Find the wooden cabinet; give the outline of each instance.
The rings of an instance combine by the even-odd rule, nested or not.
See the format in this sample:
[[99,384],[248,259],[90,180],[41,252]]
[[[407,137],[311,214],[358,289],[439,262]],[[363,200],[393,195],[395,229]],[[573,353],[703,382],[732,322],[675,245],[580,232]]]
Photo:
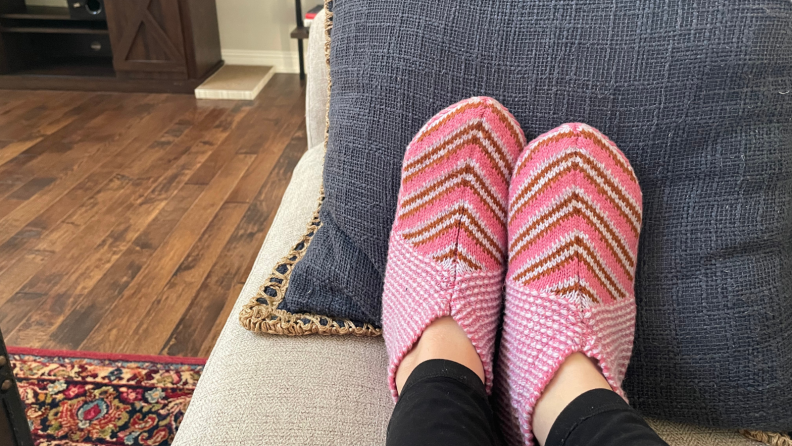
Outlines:
[[[202,81],[222,65],[215,0],[103,0],[106,19],[86,21],[69,17],[69,11],[51,7],[45,11],[40,8],[27,7],[22,0],[0,0],[0,88],[32,88],[191,93]],[[102,38],[107,39],[110,49],[102,54],[86,54],[87,47],[107,47]],[[58,34],[69,37],[75,48],[71,49]],[[59,40],[63,51],[52,44]],[[87,37],[76,38],[77,33]]]
[[169,73],[176,77],[188,78],[188,73],[185,52],[180,6],[178,1],[170,0],[105,0],[110,38],[113,51],[113,66],[117,73],[132,76],[147,77],[147,73]]

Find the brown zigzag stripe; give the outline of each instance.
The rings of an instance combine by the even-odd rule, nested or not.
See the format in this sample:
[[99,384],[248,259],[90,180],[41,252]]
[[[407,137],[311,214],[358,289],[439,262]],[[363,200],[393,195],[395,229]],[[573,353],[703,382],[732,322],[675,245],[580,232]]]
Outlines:
[[[490,246],[498,247],[498,244],[477,221],[477,217],[472,214],[468,209],[463,206],[457,206],[448,213],[437,217],[430,223],[419,230],[403,232],[402,236],[415,246],[419,246],[429,242],[450,230],[456,229],[465,231],[472,240],[490,257],[497,262],[501,262],[501,255],[492,251]],[[426,238],[421,240],[415,240],[437,228],[443,228]],[[489,246],[484,243],[483,244],[474,230],[475,229]],[[455,222],[455,224],[449,224],[443,227],[446,222]],[[466,222],[463,217],[467,218]]]
[[[603,140],[601,136],[584,127],[579,132],[587,139],[595,144],[603,150],[606,151],[619,167],[637,183],[639,182],[632,168],[627,164],[623,158],[616,153],[616,149],[607,142]],[[521,160],[520,164],[516,167],[514,176],[517,176],[522,170],[532,159],[535,153],[545,146],[567,138],[574,138],[578,137],[572,129],[559,133],[539,142],[531,148],[530,146],[531,153]]]
[[536,152],[537,152],[542,148],[548,145],[567,138],[572,138],[576,135],[572,129],[559,133],[541,141],[529,148],[531,152],[519,161],[521,162],[516,166],[514,174],[515,178],[520,173],[525,166],[529,164]]
[[632,169],[623,157],[616,153],[616,149],[611,144],[606,141],[598,134],[585,127],[580,129],[580,133],[587,139],[591,141],[609,154],[616,164],[622,169],[624,173],[631,177],[632,180],[638,183],[637,177]]
[[[488,147],[488,145],[492,147],[505,166],[508,172],[512,170],[512,163],[507,154],[483,123],[479,121],[471,123],[454,133],[450,137],[439,144],[428,149],[417,158],[410,161],[403,167],[403,172],[408,172],[423,164],[427,163],[421,169],[405,175],[402,179],[404,183],[408,182],[416,175],[425,169],[443,162],[454,153],[460,150],[465,145],[460,142],[470,138],[472,143],[481,148],[483,153],[490,160],[503,181],[508,181],[507,177],[499,167],[498,161],[495,158]],[[458,142],[461,143],[452,147],[442,156],[430,162],[428,162],[433,156]],[[479,136],[483,135],[484,139]]]
[[[425,202],[400,214],[400,217],[407,217],[442,198],[458,188],[465,187],[489,207],[494,216],[498,218],[500,222],[504,222],[507,210],[501,199],[496,196],[490,189],[484,180],[470,164],[467,164],[451,171],[439,180],[416,195],[411,196],[402,203],[401,207],[408,208],[414,203],[420,201],[443,187],[448,183],[460,177],[459,184],[444,191],[440,194],[434,196]],[[475,181],[471,181],[464,177],[467,175],[472,176]]]
[[[551,274],[560,269],[567,264],[575,260],[584,265],[593,272],[595,277],[607,288],[611,288],[619,292],[620,287],[617,281],[607,273],[607,270],[597,258],[596,254],[588,245],[582,237],[576,235],[570,240],[544,256],[544,261],[535,264],[533,268],[525,270],[513,277],[513,280],[521,282],[526,285],[530,285],[530,280],[534,280]],[[570,248],[577,248],[585,252],[593,261],[593,265],[576,251],[572,255],[566,254],[562,254],[562,260],[552,267],[545,270],[541,271],[549,259]],[[604,280],[594,271],[601,270]],[[529,275],[533,277],[529,280],[522,279]],[[626,297],[622,293],[618,298]]]
[[[432,128],[418,136],[415,142],[419,142],[427,137],[431,136],[437,129],[442,127],[444,123],[451,119],[455,116],[472,108],[480,108],[483,104],[479,102],[471,102],[449,113],[436,122],[432,124]],[[485,103],[486,107],[496,114],[499,119],[509,131],[514,141],[523,146],[526,142],[523,137],[520,136],[518,131],[514,128],[510,118],[505,113],[501,108],[491,103]]]
[[457,249],[453,249],[441,255],[436,255],[432,258],[439,262],[450,259],[454,259],[463,263],[469,267],[473,270],[480,270],[481,268],[475,261],[461,252]]
[[[598,166],[576,152],[570,152],[563,156],[555,159],[548,165],[535,175],[535,179],[523,187],[513,201],[519,202],[526,197],[531,189],[541,181],[543,177],[566,161],[573,161],[572,165],[558,172],[546,181],[539,190],[532,194],[532,197],[537,197],[547,188],[570,172],[575,171],[585,175],[601,195],[613,203],[615,208],[630,222],[632,217],[610,196],[600,184],[600,181],[608,186],[629,211],[637,219],[637,225],[631,224],[630,226],[634,235],[638,236],[642,219],[641,212],[627,199],[627,195],[619,185],[611,180],[608,174],[602,171]],[[527,200],[511,213],[510,223],[532,200]],[[580,168],[584,164],[601,176],[601,180],[594,179],[588,172]]]
[[598,217],[602,222],[601,226],[605,229],[606,233],[602,232],[591,217],[576,207],[570,212],[557,219],[539,232],[529,238],[529,233],[547,223],[546,218],[536,220],[533,224],[521,230],[512,243],[515,244],[524,243],[519,249],[510,255],[514,258],[530,247],[531,243],[537,240],[565,221],[575,216],[583,218],[600,236],[606,244],[614,257],[619,258],[617,250],[628,260],[629,268],[625,267],[621,261],[617,262],[632,281],[633,275],[631,270],[635,265],[631,253],[622,243],[620,237],[613,229],[606,216],[600,213],[577,192],[573,192],[570,196],[558,203],[551,209],[545,212],[545,215],[553,215],[569,205],[578,205]]
[[594,292],[583,286],[578,282],[576,284],[560,288],[552,291],[558,295],[562,295],[570,293],[578,293],[583,295],[589,298],[592,302],[596,303],[600,303],[599,299],[594,293]]

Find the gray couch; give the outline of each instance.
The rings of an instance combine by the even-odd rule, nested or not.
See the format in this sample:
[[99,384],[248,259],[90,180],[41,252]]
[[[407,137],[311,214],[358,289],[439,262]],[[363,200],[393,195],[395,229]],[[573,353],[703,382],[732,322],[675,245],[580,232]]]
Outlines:
[[[382,445],[393,404],[387,387],[386,372],[387,359],[383,338],[327,337],[314,336],[286,337],[256,334],[243,329],[237,320],[240,309],[256,292],[275,264],[299,240],[314,212],[321,184],[327,96],[327,74],[324,53],[324,32],[313,32],[309,38],[308,53],[307,121],[309,149],[297,166],[277,214],[247,281],[209,359],[192,401],[175,439],[175,446],[203,446],[226,445],[256,446],[317,444],[360,445]],[[761,444],[746,439],[737,432],[650,420],[651,424],[671,446],[721,445],[726,446],[756,446]],[[314,22],[320,24],[324,22],[323,12]]]

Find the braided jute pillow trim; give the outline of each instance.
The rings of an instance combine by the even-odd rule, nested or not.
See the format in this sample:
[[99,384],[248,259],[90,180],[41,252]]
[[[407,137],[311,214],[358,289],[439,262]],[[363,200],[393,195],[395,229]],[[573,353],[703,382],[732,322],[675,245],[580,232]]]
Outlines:
[[767,444],[771,446],[792,446],[792,438],[789,434],[768,432],[753,430],[740,430],[740,433],[747,438]]
[[266,281],[261,285],[257,294],[243,307],[239,317],[241,325],[250,331],[281,335],[296,336],[315,334],[330,335],[381,336],[381,330],[369,324],[360,324],[347,319],[338,319],[320,315],[304,313],[291,313],[278,308],[286,292],[294,265],[303,257],[315,233],[322,225],[319,215],[323,198],[323,193],[315,212],[304,234],[288,255],[279,261]]

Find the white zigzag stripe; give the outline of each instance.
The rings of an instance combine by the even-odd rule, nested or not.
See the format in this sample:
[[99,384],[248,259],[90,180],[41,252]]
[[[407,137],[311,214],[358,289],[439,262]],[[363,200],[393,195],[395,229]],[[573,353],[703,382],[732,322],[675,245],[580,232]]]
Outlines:
[[[631,165],[624,160],[623,156],[616,146],[602,136],[598,130],[586,124],[581,124],[580,129],[588,132],[609,149],[615,161],[634,175],[634,170]],[[525,150],[530,152],[538,145],[549,139],[553,138],[560,134],[574,131],[568,124],[564,124],[554,131],[532,141],[530,145]],[[515,168],[515,171],[520,170],[525,162],[531,158],[530,156],[524,156]]]
[[[559,195],[548,205],[541,209],[539,213],[535,215],[516,231],[515,238],[522,235],[527,228],[541,221],[541,223],[517,244],[510,247],[510,251],[515,252],[519,250],[527,244],[532,242],[534,237],[557,221],[578,210],[582,212],[592,220],[599,231],[606,239],[607,243],[611,245],[622,265],[629,271],[634,271],[635,267],[630,265],[630,261],[618,247],[607,229],[612,228],[622,245],[630,249],[628,244],[621,234],[615,229],[616,227],[603,211],[590,198],[581,187],[573,185]],[[597,212],[593,213],[576,200],[553,213],[548,214],[554,207],[575,193],[579,195],[585,203],[594,208]]]
[[[448,227],[461,222],[474,234],[481,245],[496,258],[500,257],[501,249],[491,244],[487,240],[475,226],[470,224],[471,220],[466,216],[456,214],[449,218],[448,215],[455,212],[461,208],[465,208],[474,216],[476,221],[481,221],[480,217],[469,203],[460,200],[437,215],[433,220],[418,226],[402,231],[402,234],[414,232],[422,232],[428,228],[431,228],[421,235],[412,237],[404,237],[412,243],[419,243],[442,231]],[[477,225],[484,228],[487,235],[493,240],[499,239],[495,236],[483,225]]]
[[[433,192],[409,205],[400,207],[399,214],[400,216],[408,213],[418,207],[449,190],[465,179],[469,181],[478,189],[485,189],[493,196],[505,201],[497,192],[497,190],[490,184],[486,175],[481,172],[480,166],[472,160],[462,160],[452,169],[429,182],[420,189],[403,198],[404,203],[442,182],[442,186]],[[492,200],[488,194],[481,193],[492,212],[502,221],[506,220],[506,213]],[[468,173],[456,174],[454,178],[448,181],[448,176],[454,171],[465,167],[469,167],[473,169],[483,181],[479,181],[475,176]]]
[[579,155],[578,159],[572,159],[561,163],[539,179],[529,192],[522,197],[517,203],[512,204],[512,207],[516,209],[533,197],[540,188],[564,171],[573,165],[577,165],[588,173],[618,205],[625,213],[636,231],[640,231],[640,226],[639,217],[625,205],[624,201],[609,187],[605,183],[600,175],[596,172],[586,163],[581,161],[579,158],[583,158],[597,166],[604,172],[606,177],[620,190],[630,204],[636,209],[642,208],[634,200],[627,191],[623,189],[618,181],[611,176],[603,165],[589,155],[585,150],[576,148],[570,148],[560,152],[555,156],[546,160],[540,165],[535,168],[528,178],[524,182],[516,194],[522,194],[528,185],[534,182],[540,171],[556,160],[571,153]]
[[[512,275],[512,277],[519,275],[529,270],[539,266],[535,272],[526,276],[522,281],[528,281],[568,259],[578,253],[588,260],[594,273],[600,280],[608,291],[614,295],[623,296],[629,295],[616,278],[612,271],[610,271],[605,262],[598,256],[587,235],[581,231],[575,230],[568,233],[539,255],[528,262],[519,270]],[[560,246],[574,239],[576,237],[580,237],[589,250],[594,253],[594,257],[590,256],[586,251],[577,246],[573,246],[559,252]],[[601,265],[602,269],[596,266],[597,262]],[[611,282],[615,282],[616,286],[611,285]]]
[[[416,136],[416,139],[435,128],[442,122],[442,118],[460,109],[460,108],[470,106],[471,103],[475,103],[479,104],[485,102],[480,100],[465,102],[460,104],[455,107],[444,110],[444,112],[436,115],[436,118],[427,123],[419,132]],[[522,131],[515,123],[513,119],[506,119],[508,126],[518,135],[522,135]],[[490,103],[490,105],[496,108],[506,116],[509,116],[509,112],[502,106],[498,103]],[[517,142],[522,145],[525,145],[526,141],[523,139]],[[509,159],[510,163],[514,163],[514,159]],[[499,141],[502,148],[503,146],[502,141]]]
[[[504,160],[501,155],[489,141],[485,136],[490,135],[500,149],[508,156],[509,151],[504,148],[506,147],[492,130],[487,122],[483,120],[472,120],[463,128],[443,138],[423,151],[413,156],[410,160],[405,159],[404,164],[406,166],[412,163],[414,159],[419,158],[427,153],[432,153],[432,156],[420,164],[409,169],[403,169],[402,178],[410,176],[421,170],[457,147],[464,144],[473,139],[474,136],[478,136],[487,152],[491,154],[497,163],[497,167],[506,178],[510,178],[510,168],[511,160]],[[474,130],[468,129],[471,125],[480,121],[487,130],[487,134],[479,130]],[[435,151],[437,147],[449,141],[454,141],[441,150]]]
[[473,100],[469,101],[464,101],[452,107],[443,110],[436,115],[419,130],[414,139],[414,140],[420,138],[424,134],[435,129],[443,120],[443,118],[457,111],[463,107],[471,106],[469,105],[474,104],[480,104],[484,101],[478,100]]
[[[479,269],[483,269],[485,267],[480,264],[476,258],[469,253],[467,251],[462,245],[457,244],[455,245],[451,245],[440,250],[433,254],[432,256],[436,258],[442,257],[450,252],[459,252],[479,267]],[[442,261],[440,263],[443,267],[447,268],[455,266],[464,270],[471,270],[468,266],[463,263],[456,265],[454,259],[450,258]]]
[[[623,157],[623,155],[618,149],[612,142],[606,139],[601,135],[599,131],[590,126],[586,124],[582,124],[580,128],[582,130],[586,130],[605,146],[607,147],[613,156],[612,158],[621,166],[626,169],[634,175],[635,175],[634,171],[632,167]],[[634,179],[637,181],[637,178]]]
[[[597,297],[600,302],[604,299],[582,278],[573,277],[552,285],[543,291],[554,293],[566,287],[577,286],[586,289],[588,292]],[[577,304],[586,309],[595,304],[591,299],[581,293],[568,292],[563,294],[563,296],[573,301]]]
[[[551,133],[546,134],[539,138],[533,140],[529,146],[524,149],[524,150],[529,152],[534,150],[535,147],[540,144],[549,139],[553,138],[562,133],[572,132],[573,130],[568,124],[564,124]],[[522,156],[519,161],[514,170],[516,172],[520,171],[525,162],[531,159],[531,156]]]

